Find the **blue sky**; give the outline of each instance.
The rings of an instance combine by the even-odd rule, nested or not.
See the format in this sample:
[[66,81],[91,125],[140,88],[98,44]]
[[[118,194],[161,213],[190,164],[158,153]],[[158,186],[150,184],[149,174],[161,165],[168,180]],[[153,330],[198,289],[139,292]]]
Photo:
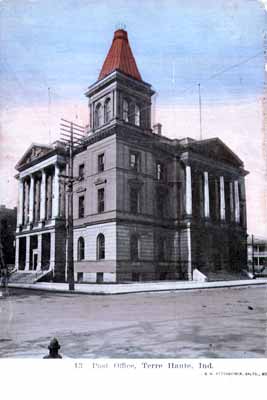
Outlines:
[[[116,0],[0,0],[0,96],[1,118],[0,143],[0,173],[6,183],[5,190],[0,192],[0,203],[15,206],[17,199],[17,185],[14,179],[16,163],[32,142],[47,143],[58,138],[60,117],[74,118],[78,115],[80,124],[88,123],[87,101],[84,95],[86,88],[96,81],[104,60],[112,41],[114,31],[119,24],[125,24],[128,32],[130,43],[143,79],[152,84],[157,93],[153,108],[154,122],[163,122],[163,134],[170,137],[190,136],[198,139],[199,131],[198,82],[201,82],[203,110],[203,138],[219,136],[244,162],[250,173],[247,180],[248,216],[249,231],[267,235],[267,206],[263,191],[267,189],[263,174],[264,160],[262,149],[262,112],[261,99],[263,95],[264,64],[263,51],[263,30],[267,28],[267,14],[258,0]],[[48,87],[51,87],[51,107],[49,115],[48,102]],[[210,77],[225,70],[227,71],[211,79]]]
[[[96,80],[100,69],[111,42],[114,29],[120,21],[125,24],[129,33],[130,42],[143,78],[152,84],[160,95],[160,102],[182,101],[194,102],[196,98],[196,90],[190,88],[205,80],[213,74],[256,54],[262,50],[263,10],[257,0],[234,0],[140,1],[94,1],[78,0],[52,1],[2,0],[0,4],[1,10],[1,42],[3,46],[1,53],[1,85],[4,89],[2,99],[14,103],[13,93],[17,93],[16,100],[20,103],[47,102],[47,89],[49,85],[55,96],[60,96],[65,99],[82,98],[85,88]],[[207,101],[224,101],[230,97],[239,98],[257,95],[262,90],[262,56],[259,57],[202,85]]]

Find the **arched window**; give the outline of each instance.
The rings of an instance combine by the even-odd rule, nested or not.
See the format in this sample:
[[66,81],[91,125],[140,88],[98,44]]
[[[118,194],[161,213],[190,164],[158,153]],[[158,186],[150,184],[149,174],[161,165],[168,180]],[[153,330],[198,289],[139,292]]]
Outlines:
[[104,107],[104,123],[106,123],[110,121],[111,117],[111,101],[109,97],[105,102]]
[[124,99],[123,102],[123,120],[127,122],[129,122],[129,105],[128,101]]
[[140,126],[140,107],[137,105],[135,105],[135,124],[136,126]]
[[97,258],[98,260],[102,260],[105,259],[105,237],[102,233],[97,236]]
[[96,105],[95,112],[95,128],[97,128],[101,126],[102,124],[102,107],[101,103],[99,103]]
[[78,259],[79,261],[84,260],[85,256],[85,244],[83,236],[82,238],[81,236],[78,240]]
[[140,258],[140,241],[138,235],[134,234],[133,234],[130,239],[130,255],[131,261],[138,261]]

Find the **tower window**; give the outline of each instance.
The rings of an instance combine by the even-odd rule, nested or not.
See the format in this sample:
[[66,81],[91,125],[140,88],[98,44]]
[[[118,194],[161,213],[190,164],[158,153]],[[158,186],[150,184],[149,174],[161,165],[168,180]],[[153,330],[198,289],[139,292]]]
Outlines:
[[99,155],[98,156],[98,172],[103,172],[104,170],[104,153],[103,153]]
[[102,260],[105,259],[105,237],[102,233],[97,236],[97,258],[98,260]]
[[123,102],[123,119],[125,122],[129,122],[129,105],[128,101],[124,99]]
[[136,126],[140,126],[140,107],[137,105],[135,105],[135,124]]
[[85,212],[84,202],[85,204],[85,198],[84,196],[80,196],[79,199],[79,209],[78,216],[79,218],[83,218],[85,213],[84,210]]
[[111,101],[109,97],[105,102],[104,107],[104,123],[106,123],[110,121],[111,119]]
[[81,236],[78,240],[78,259],[79,261],[84,260],[85,256],[85,244],[83,236],[82,238]]
[[97,128],[101,126],[102,124],[102,107],[101,103],[99,103],[96,105],[95,112],[95,128]]
[[105,207],[104,200],[104,188],[102,188],[98,190],[98,213],[100,213],[104,212]]

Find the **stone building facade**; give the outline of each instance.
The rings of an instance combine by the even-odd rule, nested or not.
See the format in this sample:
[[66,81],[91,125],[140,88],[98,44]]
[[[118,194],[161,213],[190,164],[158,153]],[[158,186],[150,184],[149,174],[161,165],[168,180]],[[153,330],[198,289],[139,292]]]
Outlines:
[[[88,99],[90,127],[84,136],[83,142],[75,148],[74,165],[74,175],[77,179],[74,184],[74,257],[76,281],[99,282],[112,282],[163,279],[192,279],[194,268],[204,273],[226,270],[239,271],[247,263],[246,243],[246,219],[245,172],[243,162],[218,138],[198,141],[189,138],[171,139],[162,135],[160,123],[151,128],[151,98],[154,92],[150,84],[143,81],[139,72],[130,47],[126,30],[117,30],[97,81],[85,91]],[[66,155],[64,147],[60,142],[52,146],[32,145],[17,166],[20,198],[18,213],[16,263],[18,270],[41,270],[46,268],[52,271],[55,280],[63,280],[66,275],[65,218],[65,188],[60,176],[66,169]]]

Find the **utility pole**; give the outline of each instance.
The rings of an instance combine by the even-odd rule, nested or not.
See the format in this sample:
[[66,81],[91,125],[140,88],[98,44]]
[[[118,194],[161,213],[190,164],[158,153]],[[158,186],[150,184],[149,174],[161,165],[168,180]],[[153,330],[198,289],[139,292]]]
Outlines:
[[60,178],[66,179],[67,183],[67,216],[66,220],[67,244],[67,279],[69,286],[70,291],[75,291],[74,274],[73,246],[73,183],[79,179],[79,177],[73,177],[73,164],[74,146],[80,145],[84,143],[85,138],[84,136],[85,128],[77,124],[67,120],[61,119],[61,141],[66,144],[69,153],[68,158],[68,171],[67,175],[60,175]]
[[252,233],[252,240],[251,238],[252,248],[252,271],[253,277],[254,279],[255,272],[254,257],[254,236]]

